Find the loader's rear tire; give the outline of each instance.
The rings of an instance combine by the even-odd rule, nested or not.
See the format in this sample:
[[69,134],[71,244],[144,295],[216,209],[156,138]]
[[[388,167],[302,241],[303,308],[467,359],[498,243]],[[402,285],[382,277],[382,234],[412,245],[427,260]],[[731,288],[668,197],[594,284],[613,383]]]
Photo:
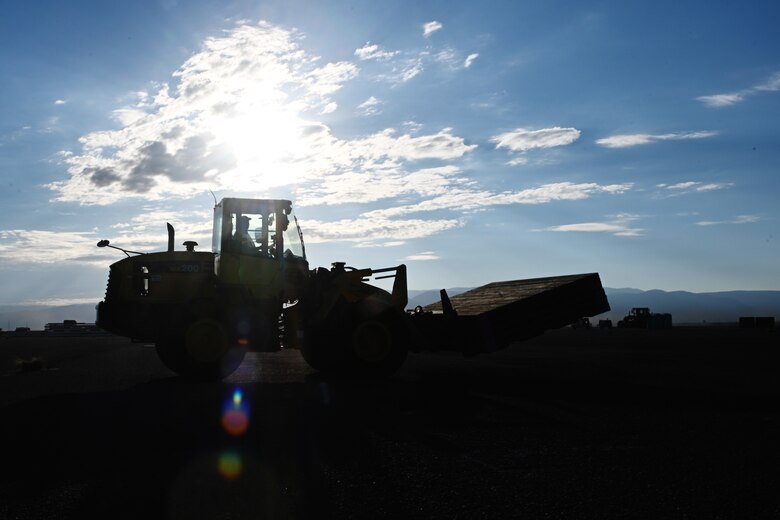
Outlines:
[[228,336],[219,322],[211,319],[194,319],[183,321],[169,328],[156,345],[158,356],[165,366],[185,378],[200,380],[218,380],[234,372],[240,365],[245,355],[245,348],[241,346],[231,346],[228,341]]

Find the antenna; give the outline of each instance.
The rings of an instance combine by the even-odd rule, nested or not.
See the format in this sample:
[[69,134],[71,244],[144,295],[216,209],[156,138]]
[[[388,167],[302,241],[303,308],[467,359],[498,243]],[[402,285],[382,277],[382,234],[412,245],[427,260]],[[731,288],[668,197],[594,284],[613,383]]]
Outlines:
[[217,200],[215,195],[212,190],[209,190],[210,194],[211,192],[213,199],[214,197],[214,203],[216,207],[217,204]]

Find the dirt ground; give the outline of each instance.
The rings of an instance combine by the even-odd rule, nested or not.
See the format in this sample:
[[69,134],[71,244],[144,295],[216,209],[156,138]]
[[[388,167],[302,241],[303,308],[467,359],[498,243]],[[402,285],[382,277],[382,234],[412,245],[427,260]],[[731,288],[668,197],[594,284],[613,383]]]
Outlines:
[[400,372],[386,381],[356,381],[328,378],[310,370],[295,351],[249,355],[240,369],[225,382],[205,384],[182,381],[159,364],[153,348],[120,338],[0,338],[0,518],[404,518],[780,518],[780,344],[776,330],[699,327],[659,331],[562,329],[489,355],[471,358],[441,353],[412,354]]

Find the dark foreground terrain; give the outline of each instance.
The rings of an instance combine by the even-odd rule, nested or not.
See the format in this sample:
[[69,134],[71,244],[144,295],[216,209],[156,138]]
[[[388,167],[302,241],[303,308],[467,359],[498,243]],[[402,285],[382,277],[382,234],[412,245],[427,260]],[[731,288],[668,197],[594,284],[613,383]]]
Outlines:
[[471,359],[441,354],[412,354],[401,372],[385,382],[350,381],[327,378],[309,370],[296,352],[250,355],[237,373],[224,383],[190,384],[173,376],[157,361],[154,349],[119,338],[4,338],[0,347],[0,518],[374,518],[776,518],[780,516],[780,345],[776,331],[705,328],[677,329],[666,331],[600,330],[559,330],[493,354]]

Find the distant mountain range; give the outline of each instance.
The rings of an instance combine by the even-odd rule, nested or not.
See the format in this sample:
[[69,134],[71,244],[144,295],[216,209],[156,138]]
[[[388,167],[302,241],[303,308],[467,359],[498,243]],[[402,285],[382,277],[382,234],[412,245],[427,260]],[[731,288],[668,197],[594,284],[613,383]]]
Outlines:
[[[670,313],[674,323],[735,322],[742,316],[773,316],[780,319],[780,291],[734,291],[699,293],[682,291],[642,290],[630,288],[604,288],[612,310],[594,318],[597,319],[612,319],[614,323],[623,318],[633,307],[648,307],[653,313]],[[427,291],[409,291],[410,300],[407,308],[413,308],[418,305],[424,306],[440,300],[438,289]],[[469,290],[469,288],[454,288],[446,290],[450,297]]]
[[[780,291],[734,291],[699,293],[681,291],[643,290],[628,288],[604,288],[612,310],[593,319],[611,319],[615,322],[625,316],[632,307],[649,307],[652,312],[672,314],[673,323],[736,322],[742,316],[773,316],[780,320]],[[61,306],[0,306],[0,329],[11,330],[17,327],[29,327],[34,330],[42,330],[45,324],[72,320],[88,323],[95,322],[95,304],[84,304]],[[407,308],[412,309],[418,305],[423,306],[440,301],[439,290],[410,290]],[[449,296],[455,296],[471,288],[458,287],[447,290]]]
[[698,293],[682,291],[668,291],[654,290],[644,291],[626,288],[620,289],[604,288],[612,310],[600,318],[619,319],[626,315],[632,307],[649,307],[651,312],[672,313],[673,323],[732,322],[737,322],[741,316],[773,316],[780,319],[780,291],[733,291]]

